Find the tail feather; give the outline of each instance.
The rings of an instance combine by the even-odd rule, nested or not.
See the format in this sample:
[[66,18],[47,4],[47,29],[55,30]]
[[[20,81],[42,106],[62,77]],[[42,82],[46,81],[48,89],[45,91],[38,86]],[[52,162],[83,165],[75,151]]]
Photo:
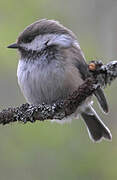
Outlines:
[[112,139],[112,136],[110,131],[104,124],[98,116],[92,107],[90,107],[90,106],[86,108],[85,112],[82,112],[81,115],[85,122],[87,126],[89,134],[91,138],[92,139],[94,140],[92,141],[98,141],[102,139],[103,138],[110,140]]

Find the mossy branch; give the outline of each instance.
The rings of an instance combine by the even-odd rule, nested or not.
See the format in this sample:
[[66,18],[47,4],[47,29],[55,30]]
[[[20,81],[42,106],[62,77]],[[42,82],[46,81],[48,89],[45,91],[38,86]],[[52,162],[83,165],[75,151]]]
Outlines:
[[[18,121],[26,123],[27,122],[35,122],[36,120],[43,121],[47,119],[60,119],[60,120],[69,115],[73,113],[82,102],[88,97],[92,95],[98,86],[104,87],[111,83],[117,76],[117,61],[113,61],[108,63],[107,65],[103,65],[101,61],[92,61],[89,65],[90,74],[90,78],[89,76],[82,85],[72,94],[65,100],[58,101],[55,103],[51,105],[43,104],[36,106],[34,105],[24,104],[19,107],[5,109],[0,112],[0,124],[4,124],[3,125]],[[90,65],[92,65],[94,66],[90,66]]]

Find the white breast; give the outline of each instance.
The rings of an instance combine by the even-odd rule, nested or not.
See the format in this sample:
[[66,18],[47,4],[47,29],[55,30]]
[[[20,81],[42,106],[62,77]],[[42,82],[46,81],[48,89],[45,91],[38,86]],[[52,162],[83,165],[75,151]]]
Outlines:
[[63,87],[65,79],[64,76],[63,68],[59,67],[60,65],[54,62],[47,66],[47,64],[40,64],[40,62],[38,61],[32,62],[34,63],[23,61],[25,60],[20,60],[18,66],[17,72],[18,82],[21,89],[27,101],[32,104],[39,104],[44,102],[48,103],[52,103],[52,101],[54,101],[60,98],[62,93],[64,97],[65,94],[64,89]]

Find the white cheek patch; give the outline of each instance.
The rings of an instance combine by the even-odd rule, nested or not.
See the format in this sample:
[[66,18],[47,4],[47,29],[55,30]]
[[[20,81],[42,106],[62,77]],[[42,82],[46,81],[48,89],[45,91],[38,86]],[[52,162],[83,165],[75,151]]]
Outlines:
[[56,45],[62,48],[67,48],[71,46],[72,44],[76,45],[76,43],[78,47],[80,47],[77,41],[72,38],[71,36],[64,34],[48,34],[44,35],[40,35],[35,38],[31,43],[23,43],[20,45],[26,49],[26,50],[39,51],[43,49],[48,46]]
[[73,42],[73,40],[70,36],[62,34],[63,35],[55,35],[51,38],[47,44],[49,46],[53,45],[57,45],[64,48],[67,48],[71,46]]

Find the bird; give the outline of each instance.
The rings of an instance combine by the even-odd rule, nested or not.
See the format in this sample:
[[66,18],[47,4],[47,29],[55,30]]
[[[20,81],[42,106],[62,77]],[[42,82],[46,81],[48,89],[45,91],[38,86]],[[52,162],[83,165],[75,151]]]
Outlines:
[[[75,34],[71,30],[64,26],[56,20],[42,19],[38,20],[25,28],[23,32],[22,31],[15,42],[7,47],[10,48],[17,49],[19,53],[20,58],[19,59],[17,71],[18,83],[25,98],[28,103],[31,104],[38,105],[44,103],[48,104],[52,104],[59,100],[64,100],[80,86],[85,80],[89,75],[89,70],[86,61],[85,57]],[[100,142],[103,138],[111,141],[112,137],[111,132],[99,117],[92,106],[92,97],[88,97],[77,109],[72,118],[77,119],[80,115],[84,121],[88,130],[89,136],[93,142]],[[100,86],[94,93],[98,101],[104,112],[108,113],[108,104],[105,96],[103,91]]]

